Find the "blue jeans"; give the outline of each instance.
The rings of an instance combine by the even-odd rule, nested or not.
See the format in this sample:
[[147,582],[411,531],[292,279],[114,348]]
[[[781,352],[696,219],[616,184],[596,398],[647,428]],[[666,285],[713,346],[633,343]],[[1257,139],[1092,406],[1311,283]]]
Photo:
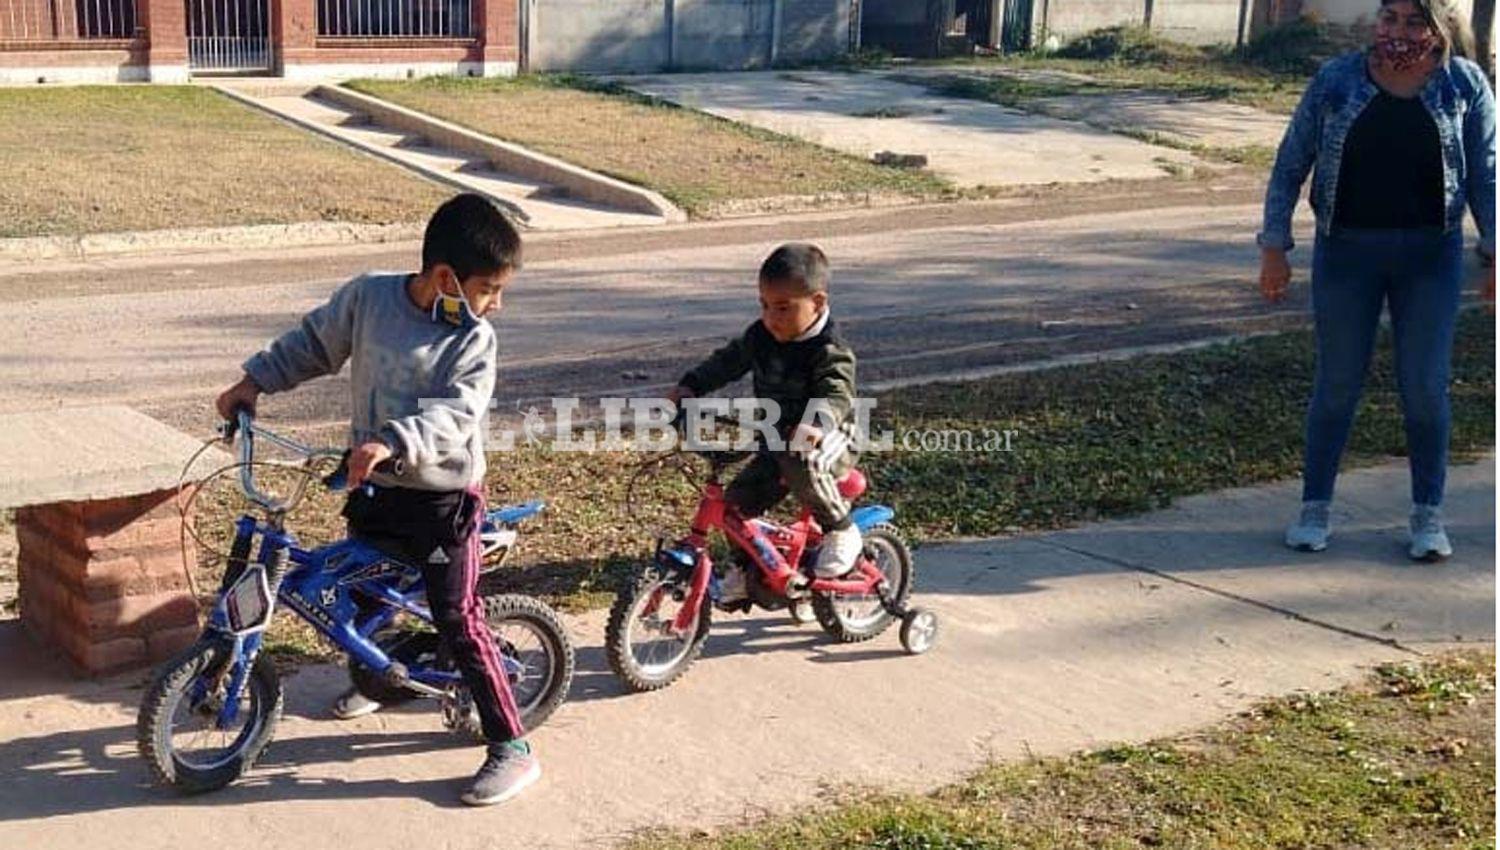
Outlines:
[[1445,234],[1436,229],[1384,230],[1342,230],[1317,238],[1313,259],[1312,290],[1317,349],[1316,381],[1307,413],[1303,500],[1330,500],[1375,343],[1382,305],[1388,305],[1393,331],[1396,374],[1404,418],[1411,474],[1411,493],[1414,504],[1440,505],[1443,499],[1451,422],[1448,391],[1454,333],[1463,275],[1463,243],[1461,230]]

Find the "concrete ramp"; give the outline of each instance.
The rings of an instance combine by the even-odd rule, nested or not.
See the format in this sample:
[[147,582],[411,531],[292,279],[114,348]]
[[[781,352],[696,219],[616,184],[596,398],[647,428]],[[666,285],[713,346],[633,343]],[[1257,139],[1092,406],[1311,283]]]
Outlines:
[[509,211],[524,227],[537,230],[573,230],[656,225],[686,219],[682,212],[657,194],[369,96],[333,86],[302,87],[219,84],[216,88],[229,96],[325,136],[459,190],[484,194]]

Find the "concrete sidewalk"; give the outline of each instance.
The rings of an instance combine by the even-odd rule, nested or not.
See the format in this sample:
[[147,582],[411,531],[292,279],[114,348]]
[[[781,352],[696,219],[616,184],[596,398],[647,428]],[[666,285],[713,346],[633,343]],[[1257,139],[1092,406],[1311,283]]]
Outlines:
[[606,846],[643,827],[707,828],[814,803],[823,787],[852,783],[919,791],[957,779],[989,759],[1064,753],[1107,743],[1168,735],[1220,720],[1266,695],[1339,686],[1378,661],[1409,658],[1454,642],[1494,645],[1495,462],[1453,468],[1447,508],[1457,556],[1445,565],[1412,565],[1401,548],[1407,489],[1405,464],[1394,462],[1344,477],[1334,547],[1319,556],[1288,552],[1278,539],[1298,496],[1294,482],[1188,499],[1168,511],[1049,535],[926,546],[917,551],[919,597],[944,617],[943,642],[927,657],[902,656],[894,634],[851,648],[831,644],[813,627],[795,627],[783,617],[720,618],[703,659],[681,682],[658,694],[623,696],[603,663],[601,615],[573,620],[580,668],[573,699],[534,737],[547,775],[531,793],[495,810],[465,811],[455,798],[479,757],[443,733],[434,711],[404,708],[349,722],[321,719],[344,678],[337,667],[304,667],[287,681],[287,715],[262,764],[245,780],[217,794],[186,799],[150,786],[133,742],[142,674],[91,682],[73,681],[22,638],[14,620],[0,627],[0,847],[194,847],[243,844],[461,848]]
[[925,86],[902,82],[882,74],[801,71],[682,74],[620,77],[617,82],[644,94],[865,158],[882,151],[927,156],[930,170],[962,186],[1014,186],[1165,177],[1172,169],[1193,167],[1200,161],[1184,151],[1148,144],[1082,123],[1020,111],[992,103],[937,94]]

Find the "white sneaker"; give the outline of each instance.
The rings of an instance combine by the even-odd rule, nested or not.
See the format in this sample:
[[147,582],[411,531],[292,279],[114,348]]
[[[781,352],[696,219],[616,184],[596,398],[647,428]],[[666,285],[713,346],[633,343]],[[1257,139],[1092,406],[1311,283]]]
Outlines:
[[334,718],[346,720],[365,716],[377,712],[383,707],[381,703],[370,699],[362,694],[357,688],[351,687],[337,698],[330,709]]
[[1451,556],[1453,551],[1442,521],[1440,509],[1436,506],[1418,504],[1413,506],[1409,523],[1411,535],[1409,554],[1413,560],[1432,562],[1440,561]]
[[854,567],[862,552],[862,538],[859,528],[852,524],[844,528],[825,533],[814,569],[815,575],[819,578],[828,579],[841,577],[849,573]]
[[1310,552],[1319,552],[1326,549],[1331,531],[1330,512],[1330,502],[1323,500],[1311,500],[1303,503],[1298,520],[1286,530],[1285,545],[1295,550]]

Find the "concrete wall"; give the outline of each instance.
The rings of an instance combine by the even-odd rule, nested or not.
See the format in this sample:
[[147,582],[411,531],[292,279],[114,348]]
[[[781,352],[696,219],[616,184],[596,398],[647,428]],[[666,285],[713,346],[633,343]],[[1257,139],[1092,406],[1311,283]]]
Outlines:
[[606,72],[656,71],[668,64],[669,45],[666,0],[531,0],[528,69],[537,71],[568,70]]
[[47,83],[86,83],[145,82],[151,80],[146,46],[141,43],[128,48],[79,50],[37,49],[0,51],[0,85]]
[[[1153,31],[1168,39],[1193,44],[1235,43],[1239,24],[1240,0],[1153,0],[1149,25]],[[1037,20],[1048,36],[1056,36],[1064,41],[1096,29],[1118,25],[1145,25],[1147,0],[1035,0]],[[1046,16],[1044,25],[1041,18],[1044,7]]]
[[836,57],[848,50],[849,0],[530,0],[529,71],[650,72],[665,70],[735,70],[765,67],[771,63],[773,34],[779,28],[780,36],[775,50],[777,62],[799,62]]
[[1239,24],[1240,0],[1156,0],[1153,9],[1151,25],[1153,31],[1165,38],[1189,44],[1235,44]]
[[[1358,28],[1373,26],[1375,15],[1379,7],[1379,0],[1302,0],[1301,8],[1303,12],[1312,13],[1327,23]],[[1472,0],[1457,0],[1457,5],[1463,12],[1466,19],[1472,20]]]
[[675,25],[674,67],[686,70],[732,69],[766,67],[770,64],[772,35],[777,4],[772,0],[676,0],[674,13]]
[[[1302,14],[1309,14],[1328,24],[1349,29],[1351,34],[1363,39],[1369,37],[1379,5],[1379,0],[1260,0],[1260,6],[1257,10],[1256,29],[1257,33],[1278,23],[1293,19]],[[1473,0],[1455,0],[1466,19],[1472,20]],[[1492,44],[1495,32],[1492,26]]]
[[[867,0],[863,16],[863,36],[865,45],[883,47],[902,55],[932,55],[944,23],[951,20],[953,5],[943,0]],[[1144,25],[1147,20],[1147,0],[1032,0],[1032,43],[1038,43],[1038,36],[1067,40],[1096,29],[1118,25]],[[1152,0],[1151,29],[1170,39],[1195,44],[1235,43],[1239,24],[1240,0]],[[1330,0],[1334,2],[1367,2],[1363,0]],[[1003,15],[1004,3],[996,13]]]
[[827,58],[848,51],[852,12],[850,0],[783,0],[778,61],[784,63],[795,63]]
[[[1379,0],[1302,0],[1302,12],[1314,14],[1327,23],[1346,26],[1372,25],[1375,15],[1379,8]],[[1464,10],[1466,17],[1471,13],[1472,5],[1468,0],[1458,0],[1458,5]]]
[[[1144,0],[1035,0],[1034,16],[1041,20],[1043,3],[1046,16],[1042,26],[1047,36],[1057,36],[1065,41],[1094,29],[1116,25],[1140,25],[1144,23],[1145,5]],[[1172,0],[1158,0],[1160,4]]]

